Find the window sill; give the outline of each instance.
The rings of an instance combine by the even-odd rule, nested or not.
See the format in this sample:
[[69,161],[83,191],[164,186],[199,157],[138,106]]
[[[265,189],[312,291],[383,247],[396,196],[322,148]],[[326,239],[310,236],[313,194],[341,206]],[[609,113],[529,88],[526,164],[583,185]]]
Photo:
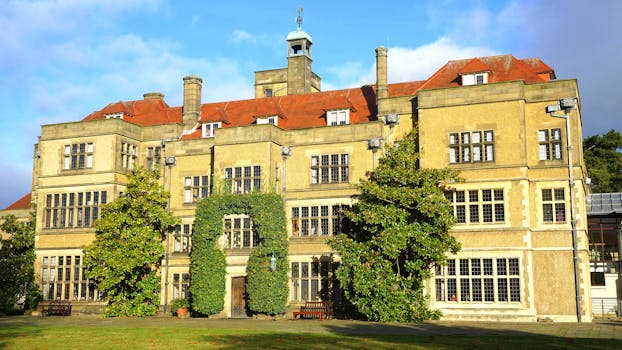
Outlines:
[[312,242],[325,241],[335,236],[331,235],[308,235],[304,236],[300,235],[292,235],[288,237],[291,241],[304,242]]
[[170,255],[177,256],[188,256],[190,255],[190,251],[175,251],[170,253],[172,254]]
[[88,174],[93,172],[93,168],[91,166],[90,168],[70,169],[61,169],[61,172],[63,175],[72,174],[78,175],[83,174]]
[[311,183],[310,186],[315,187],[319,187],[332,188],[330,187],[337,188],[348,188],[352,186],[353,185],[349,182],[332,182],[328,183]]
[[482,166],[480,165],[489,165],[493,166],[495,165],[495,161],[472,161],[474,162],[469,162],[453,163],[449,162],[448,165],[452,167],[468,167],[476,165]]
[[226,256],[247,256],[251,254],[251,253],[254,248],[225,248],[223,249],[224,251]]
[[94,233],[95,231],[95,227],[67,227],[63,228],[43,228],[41,232],[37,234],[75,234],[77,230],[84,230],[88,232],[77,232],[80,233]]

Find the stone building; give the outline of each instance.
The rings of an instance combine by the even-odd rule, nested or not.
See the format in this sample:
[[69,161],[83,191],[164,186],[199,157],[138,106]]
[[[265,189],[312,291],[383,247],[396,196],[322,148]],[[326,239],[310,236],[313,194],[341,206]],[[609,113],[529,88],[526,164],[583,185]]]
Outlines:
[[[558,321],[576,321],[576,311],[570,203],[575,204],[580,307],[584,322],[591,320],[590,281],[580,107],[569,111],[572,125],[568,136],[562,119],[550,117],[545,108],[563,98],[579,99],[577,80],[556,80],[554,70],[538,59],[520,59],[507,55],[450,61],[426,80],[389,84],[387,80],[387,48],[376,48],[377,80],[368,86],[321,92],[321,78],[312,71],[311,36],[299,28],[288,35],[287,68],[255,72],[255,98],[247,100],[216,102],[202,100],[201,89],[213,89],[196,76],[183,77],[183,106],[169,106],[160,92],[145,93],[142,100],[114,102],[76,122],[44,125],[35,150],[32,201],[37,210],[36,269],[45,299],[73,299],[74,310],[88,310],[102,305],[96,287],[84,277],[82,247],[94,240],[94,226],[103,204],[113,201],[125,188],[127,177],[136,165],[160,170],[162,184],[171,194],[170,208],[182,221],[168,241],[167,267],[162,272],[162,306],[187,293],[192,232],[196,204],[226,180],[238,194],[264,189],[283,194],[288,223],[291,308],[318,297],[333,276],[326,239],[339,232],[342,207],[351,205],[356,183],[374,166],[386,147],[416,127],[420,135],[421,167],[448,167],[459,171],[465,181],[451,185],[455,190],[447,193],[458,222],[452,232],[462,244],[462,250],[450,258],[448,266],[436,268],[426,290],[432,307],[440,309],[447,319],[473,319],[531,321],[546,317]],[[236,317],[244,300],[232,296],[243,295],[246,260],[256,241],[250,228],[253,218],[234,216],[223,218],[227,231],[221,242],[228,259],[224,317]],[[566,139],[572,140],[574,191],[569,192]]]

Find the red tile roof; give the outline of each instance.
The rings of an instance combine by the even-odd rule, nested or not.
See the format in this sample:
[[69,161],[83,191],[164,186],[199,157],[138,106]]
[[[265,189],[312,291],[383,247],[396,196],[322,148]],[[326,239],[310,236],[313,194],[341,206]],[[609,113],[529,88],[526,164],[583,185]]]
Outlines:
[[460,75],[477,73],[486,72],[490,72],[491,68],[487,65],[477,58],[473,58],[457,73]]
[[125,102],[121,101],[109,104],[101,110],[92,113],[84,119],[85,121],[99,119],[105,119],[106,115],[119,113],[123,113],[123,119],[134,124],[145,126],[152,125],[158,125],[181,122],[181,107],[170,108],[163,99],[155,98]]
[[547,76],[541,73],[553,74],[553,70],[545,64],[540,59],[534,59],[520,60],[511,55],[503,55],[499,56],[493,56],[450,61],[430,77],[423,85],[420,89],[429,89],[453,87],[460,86],[460,75],[472,70],[468,68],[469,65],[482,67],[482,64],[489,68],[490,74],[488,78],[488,83],[492,83],[517,80],[523,80],[527,83],[541,82],[549,80]]
[[[366,122],[376,118],[376,109],[375,92],[372,86],[363,86],[363,87],[308,94],[280,96],[236,101],[203,104],[199,123],[210,122],[223,122],[222,127],[229,127],[254,124],[258,117],[279,115],[278,126],[284,129],[294,129],[326,126],[326,111],[341,109],[350,109],[350,124]],[[192,135],[184,135],[183,139],[201,138],[201,130],[197,129]]]
[[[222,122],[222,128],[255,124],[257,118],[278,115],[278,126],[284,129],[293,129],[326,126],[326,111],[338,109],[350,109],[350,124],[366,122],[377,118],[375,86],[366,85],[359,88],[354,88],[306,94],[270,97],[226,102],[206,103],[202,105],[199,123],[206,122]],[[470,73],[489,72],[488,83],[517,80],[523,80],[528,83],[546,81],[554,77],[554,70],[537,58],[517,59],[511,55],[503,55],[450,61],[426,80],[400,83],[388,85],[389,97],[414,96],[420,90],[461,86],[461,75]],[[126,121],[143,126],[158,125],[182,122],[182,107],[170,107],[160,98],[149,98],[142,100],[112,103],[88,116],[84,120],[105,119],[107,114],[123,113]],[[191,135],[183,135],[183,139],[201,138],[201,131],[198,127]]]
[[30,209],[31,205],[31,193],[26,194],[26,195],[7,207],[5,210],[28,209]]

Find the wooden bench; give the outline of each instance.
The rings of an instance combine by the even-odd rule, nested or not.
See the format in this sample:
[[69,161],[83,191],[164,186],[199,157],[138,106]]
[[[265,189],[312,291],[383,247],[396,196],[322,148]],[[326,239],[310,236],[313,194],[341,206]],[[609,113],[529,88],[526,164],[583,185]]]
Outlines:
[[312,318],[319,318],[321,321],[325,318],[332,318],[333,314],[333,301],[307,301],[304,306],[300,306],[300,311],[293,312],[294,319],[299,318],[303,318],[303,316],[309,316]]
[[72,307],[70,301],[66,300],[54,300],[50,301],[46,308],[45,305],[42,310],[42,315],[45,316],[53,315],[70,316]]

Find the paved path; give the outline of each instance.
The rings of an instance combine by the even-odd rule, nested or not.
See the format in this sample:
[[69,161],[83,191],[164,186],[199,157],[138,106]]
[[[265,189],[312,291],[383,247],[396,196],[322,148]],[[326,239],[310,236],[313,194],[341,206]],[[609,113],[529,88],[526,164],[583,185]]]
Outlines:
[[528,336],[534,334],[574,338],[595,338],[622,339],[622,319],[603,319],[590,323],[521,323],[432,321],[417,324],[379,323],[344,320],[291,320],[287,319],[269,320],[245,319],[215,319],[199,318],[179,319],[171,317],[119,318],[102,318],[98,316],[86,316],[78,315],[69,317],[55,316],[44,317],[36,316],[24,316],[0,317],[0,327],[11,326],[60,327],[116,327],[120,328],[153,327],[211,328],[218,329],[242,329],[271,332],[294,332],[329,333],[349,335],[362,334],[430,335],[516,336]]

